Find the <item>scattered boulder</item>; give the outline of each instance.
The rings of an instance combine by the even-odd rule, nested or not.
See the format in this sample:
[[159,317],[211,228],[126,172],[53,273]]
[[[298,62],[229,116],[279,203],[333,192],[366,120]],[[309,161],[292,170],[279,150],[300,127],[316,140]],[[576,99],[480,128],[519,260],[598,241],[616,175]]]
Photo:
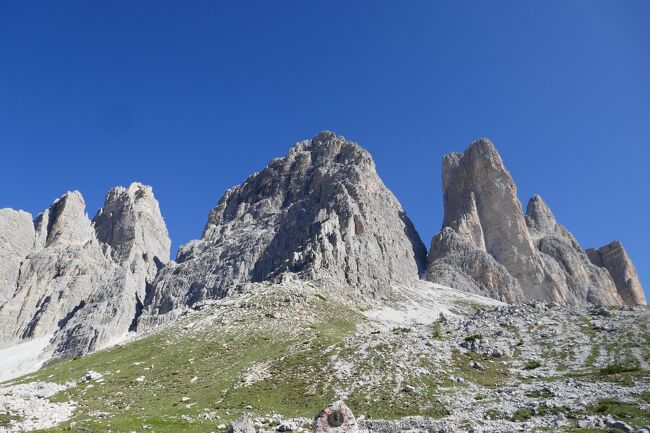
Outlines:
[[84,382],[96,381],[103,377],[103,375],[102,374],[92,370],[87,372],[83,377],[82,375],[81,381]]
[[255,427],[252,419],[249,414],[244,414],[232,423],[228,430],[228,433],[255,433]]

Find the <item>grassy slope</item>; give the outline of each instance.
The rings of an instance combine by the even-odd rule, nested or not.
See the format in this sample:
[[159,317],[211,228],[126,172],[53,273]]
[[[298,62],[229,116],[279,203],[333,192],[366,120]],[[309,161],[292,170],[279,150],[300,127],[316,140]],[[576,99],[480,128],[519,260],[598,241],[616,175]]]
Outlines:
[[[528,360],[517,355],[497,359],[453,347],[473,334],[451,334],[452,330],[438,325],[413,329],[399,328],[377,332],[364,316],[345,304],[312,292],[267,291],[254,294],[227,308],[212,307],[184,318],[170,327],[133,342],[76,359],[54,363],[20,380],[24,382],[38,380],[62,383],[80,378],[86,371],[94,370],[105,374],[103,383],[81,384],[55,395],[54,400],[79,402],[73,420],[47,432],[121,432],[142,431],[145,424],[157,432],[213,432],[218,424],[227,424],[245,411],[260,415],[276,412],[286,417],[310,417],[343,390],[356,414],[364,414],[373,419],[393,419],[411,415],[424,415],[436,418],[448,415],[448,408],[438,400],[442,396],[475,392],[475,405],[491,404],[482,396],[492,389],[531,381],[514,371],[524,371]],[[647,380],[647,370],[606,371],[593,355],[588,357],[581,369],[558,370],[559,376],[540,378],[539,382],[570,377],[598,382],[634,383]],[[650,420],[637,404],[614,401],[605,401],[589,406],[584,414],[615,413],[635,425],[643,425]],[[540,349],[547,351],[544,358],[559,365],[577,356],[572,345],[563,348],[569,352],[547,349],[540,338]],[[602,338],[605,334],[584,326],[585,337],[594,345],[606,347],[611,340]],[[607,362],[613,365],[628,359],[631,348],[622,343],[612,352],[619,355]],[[208,412],[219,414],[219,420],[205,420],[199,415]],[[419,390],[413,393],[400,392],[406,382]],[[480,361],[485,367],[485,372],[470,367],[471,361]],[[532,331],[512,327],[511,331],[522,336]],[[451,377],[461,377],[473,387],[452,381]],[[522,412],[514,415],[524,417],[540,415]],[[648,348],[642,346],[643,357],[648,360]],[[353,365],[352,371],[345,374],[348,363]],[[530,395],[543,401],[544,395]],[[645,335],[649,324],[643,324]]]

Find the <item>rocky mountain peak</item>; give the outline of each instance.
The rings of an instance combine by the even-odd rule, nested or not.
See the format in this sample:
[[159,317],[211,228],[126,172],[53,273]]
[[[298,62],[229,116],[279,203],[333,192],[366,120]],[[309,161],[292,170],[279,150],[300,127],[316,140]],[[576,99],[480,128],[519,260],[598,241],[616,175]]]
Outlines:
[[88,217],[85,210],[86,206],[82,194],[78,191],[68,192],[53,202],[51,206],[38,216],[35,222],[37,243],[37,247],[59,246],[77,244],[82,244],[93,238],[93,230],[91,226],[91,222]]
[[[445,212],[442,231],[433,238],[428,260],[427,278],[432,281],[507,301],[533,299],[565,303],[591,302],[601,304],[637,303],[638,296],[623,297],[620,290],[637,293],[640,286],[633,282],[631,262],[621,252],[613,254],[618,265],[609,266],[619,270],[606,272],[591,262],[572,234],[558,223],[547,203],[540,196],[534,196],[529,200],[524,217],[517,195],[516,185],[493,144],[488,139],[481,139],[472,143],[465,152],[447,154],[443,160],[443,184]],[[620,282],[614,285],[613,275],[621,275]]]
[[155,198],[151,187],[136,182],[131,184],[128,188],[120,187],[113,188],[106,196],[104,205],[93,219],[93,224],[98,240],[111,247],[112,256],[118,263],[137,262],[144,259],[152,264],[147,271],[148,279],[152,280],[156,273],[158,268],[168,261],[171,242],[163,219],[160,210],[158,202]]
[[502,265],[518,281],[525,296],[561,302],[563,298],[557,290],[555,282],[544,274],[543,266],[528,231],[517,195],[516,185],[493,144],[487,138],[474,141],[463,153],[448,154],[443,160],[443,172],[444,212],[443,227],[450,227],[480,250],[484,251]]
[[425,249],[402,207],[378,176],[372,158],[361,146],[326,130],[310,140],[301,141],[291,148],[286,156],[272,160],[264,170],[251,176],[242,184],[228,190],[210,214],[201,240],[192,242],[180,248],[176,264],[168,267],[157,277],[149,304],[151,312],[164,313],[174,308],[208,298],[218,298],[244,284],[283,278],[299,278],[327,284],[347,295],[381,296],[389,293],[392,284],[417,280],[424,269]]
[[[82,195],[76,191],[67,193],[59,198],[32,223],[22,214],[15,215],[5,210],[0,212],[0,255],[4,246],[13,260],[2,264],[0,275],[9,280],[2,285],[6,300],[0,304],[0,341],[9,342],[52,335],[53,350],[58,354],[77,355],[89,352],[125,335],[136,318],[146,291],[146,284],[152,280],[160,267],[168,260],[170,241],[156,201],[150,187],[135,183],[128,188],[114,188],[106,197],[105,207],[100,210],[92,223],[87,216]],[[11,220],[3,215],[13,215]]]
[[527,203],[525,216],[527,225],[531,231],[542,233],[552,233],[555,231],[557,224],[555,217],[545,201],[539,195],[534,195]]

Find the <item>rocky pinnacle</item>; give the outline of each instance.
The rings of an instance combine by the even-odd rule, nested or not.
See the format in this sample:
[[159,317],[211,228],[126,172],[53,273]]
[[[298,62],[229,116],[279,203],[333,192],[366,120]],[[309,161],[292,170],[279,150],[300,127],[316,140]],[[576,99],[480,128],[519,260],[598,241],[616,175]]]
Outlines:
[[633,304],[640,303],[639,293],[643,293],[630,260],[622,247],[617,250],[608,266],[592,252],[589,258],[569,231],[558,223],[545,201],[538,196],[531,197],[524,216],[518,199],[516,185],[493,144],[488,139],[480,139],[471,144],[465,152],[445,155],[443,162],[444,218],[442,231],[433,237],[428,257],[427,279],[467,291],[482,294],[508,302],[535,299],[560,303]]

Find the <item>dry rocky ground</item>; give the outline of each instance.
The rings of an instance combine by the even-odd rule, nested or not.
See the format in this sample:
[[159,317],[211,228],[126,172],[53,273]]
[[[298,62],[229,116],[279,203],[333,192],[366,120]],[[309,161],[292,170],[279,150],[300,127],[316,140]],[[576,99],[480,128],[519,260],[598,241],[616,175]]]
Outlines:
[[244,413],[251,413],[257,432],[309,430],[314,415],[333,399],[343,399],[355,414],[362,432],[461,432],[566,431],[581,432],[650,430],[650,310],[646,307],[596,307],[562,306],[537,302],[508,305],[423,282],[401,290],[402,296],[362,307],[302,282],[289,282],[277,285],[261,284],[221,301],[208,301],[174,314],[175,320],[149,329],[136,339],[74,360],[54,362],[35,373],[4,384],[0,390],[0,432],[36,431],[59,432],[223,432]]

